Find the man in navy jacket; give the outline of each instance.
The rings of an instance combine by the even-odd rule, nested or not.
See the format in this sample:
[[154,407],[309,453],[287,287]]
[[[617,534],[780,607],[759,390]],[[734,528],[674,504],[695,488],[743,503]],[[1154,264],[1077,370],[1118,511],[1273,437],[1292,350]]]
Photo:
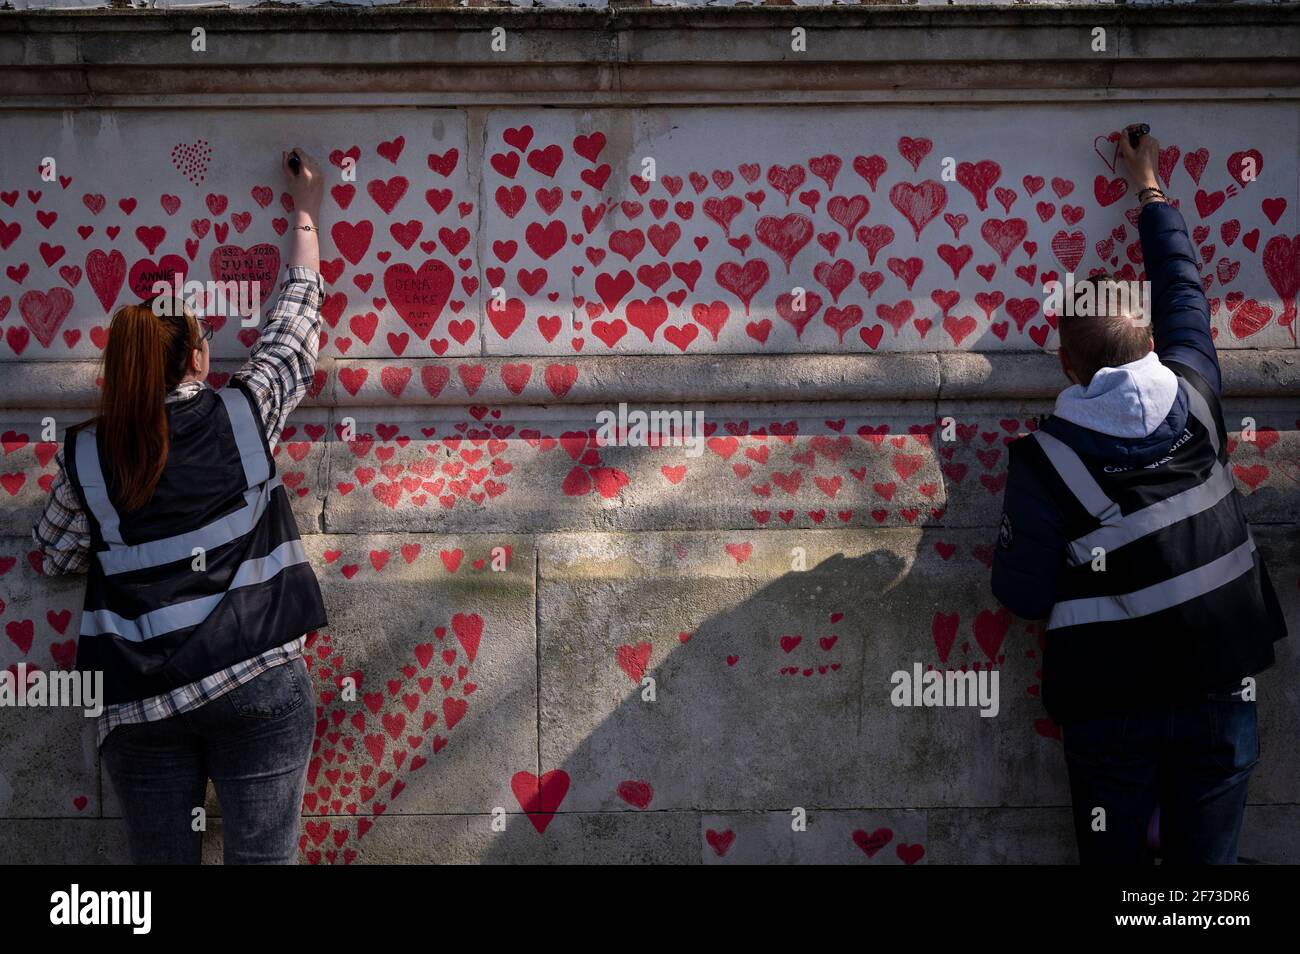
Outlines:
[[1048,618],[1043,665],[1043,701],[1062,729],[1081,861],[1088,863],[1149,863],[1157,843],[1167,863],[1235,863],[1249,776],[1258,758],[1254,674],[1273,664],[1272,642],[1287,635],[1282,615],[1232,481],[1220,400],[1222,384],[1197,257],[1180,212],[1168,202],[1155,177],[1160,145],[1148,134],[1132,145],[1126,129],[1119,144],[1142,204],[1138,224],[1153,313],[1070,307],[1059,319],[1061,368],[1072,382],[1033,435],[1014,441],[991,583],[998,599],[1020,617]]

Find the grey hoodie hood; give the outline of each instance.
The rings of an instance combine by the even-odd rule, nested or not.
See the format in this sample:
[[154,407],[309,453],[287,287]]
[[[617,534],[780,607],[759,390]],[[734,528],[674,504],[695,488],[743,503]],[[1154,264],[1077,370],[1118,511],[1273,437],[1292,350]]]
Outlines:
[[1144,438],[1152,434],[1164,423],[1175,403],[1179,391],[1176,374],[1161,363],[1154,350],[1142,358],[1116,368],[1103,368],[1097,371],[1087,387],[1074,385],[1059,394],[1054,411],[1055,416],[1092,431],[1120,438]]

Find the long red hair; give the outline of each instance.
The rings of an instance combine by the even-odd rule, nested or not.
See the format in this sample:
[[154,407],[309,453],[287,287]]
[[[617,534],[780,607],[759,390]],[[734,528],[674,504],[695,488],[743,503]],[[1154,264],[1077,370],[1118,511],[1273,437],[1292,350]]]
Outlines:
[[151,498],[164,469],[169,451],[169,435],[164,399],[188,373],[192,350],[199,345],[198,325],[189,314],[158,315],[150,302],[123,306],[112,317],[103,362],[103,383],[96,423],[111,480],[115,486],[114,503],[119,510],[131,512],[145,505]]

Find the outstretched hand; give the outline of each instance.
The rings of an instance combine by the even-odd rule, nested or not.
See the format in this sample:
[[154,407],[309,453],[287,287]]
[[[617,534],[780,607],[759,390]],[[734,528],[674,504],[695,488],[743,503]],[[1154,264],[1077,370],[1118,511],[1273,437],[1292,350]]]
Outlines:
[[289,161],[290,153],[282,153],[282,166],[287,182],[287,189],[294,203],[291,225],[293,232],[288,262],[289,266],[304,266],[316,272],[320,271],[318,233],[324,184],[324,176],[315,159],[299,147],[291,151],[298,157],[298,170],[295,172]]
[[1149,187],[1159,188],[1157,176],[1160,148],[1160,143],[1150,133],[1140,136],[1136,148],[1130,144],[1129,133],[1138,124],[1131,124],[1122,131],[1119,143],[1119,151],[1127,166],[1130,178],[1138,189]]
[[290,164],[290,152],[282,153],[282,166],[287,182],[287,189],[295,204],[295,209],[307,213],[313,220],[317,220],[323,195],[323,184],[324,178],[317,162],[301,148],[296,148],[291,151],[298,156],[299,168],[296,174]]

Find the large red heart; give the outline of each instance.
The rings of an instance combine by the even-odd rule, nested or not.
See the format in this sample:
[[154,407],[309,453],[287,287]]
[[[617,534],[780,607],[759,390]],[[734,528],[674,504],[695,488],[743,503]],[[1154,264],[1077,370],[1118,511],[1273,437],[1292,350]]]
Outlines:
[[916,186],[906,182],[896,183],[891,189],[889,195],[891,203],[909,222],[913,227],[915,236],[918,241],[922,230],[931,221],[946,207],[948,199],[946,187],[942,183],[935,180],[926,180]]
[[127,276],[127,266],[125,258],[118,249],[107,253],[99,249],[94,249],[88,253],[85,263],[86,275],[99,301],[106,312],[111,312]]
[[519,805],[528,815],[529,820],[539,833],[544,833],[567,794],[570,784],[569,774],[561,769],[555,769],[540,776],[528,771],[517,772],[512,778],[511,786]]
[[388,299],[403,321],[423,340],[433,330],[450,296],[455,280],[453,271],[440,260],[425,260],[417,272],[405,263],[392,264],[384,272],[384,287]]
[[66,288],[56,287],[45,293],[34,290],[24,293],[19,300],[19,309],[24,322],[42,345],[48,348],[53,341],[60,327],[70,311],[73,304],[73,297]]
[[[280,251],[275,245],[263,243],[247,249],[234,245],[222,245],[215,248],[209,258],[209,267],[214,280],[221,283],[236,281],[248,288],[248,295],[251,296],[255,288],[260,301],[263,305],[268,302],[274,289],[280,266]],[[235,302],[227,302],[232,307]],[[244,298],[242,290],[239,297]]]

